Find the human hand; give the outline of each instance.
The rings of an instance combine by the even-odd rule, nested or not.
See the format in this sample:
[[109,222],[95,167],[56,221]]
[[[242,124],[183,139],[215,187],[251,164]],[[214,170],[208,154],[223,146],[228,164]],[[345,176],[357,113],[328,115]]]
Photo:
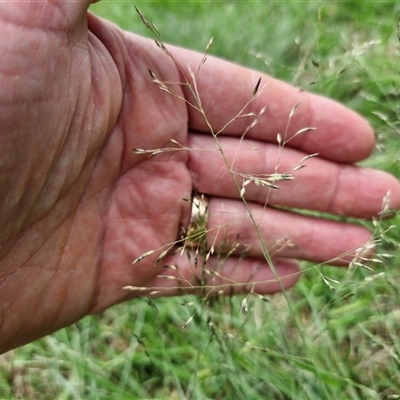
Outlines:
[[[207,243],[231,249],[239,242],[236,253],[225,259],[212,255],[204,268],[219,268],[207,281],[208,287],[235,283],[233,291],[253,290],[259,293],[272,293],[291,286],[298,280],[298,259],[345,264],[370,239],[370,232],[358,226],[309,217],[271,207],[281,206],[323,211],[363,218],[373,217],[381,211],[383,197],[390,191],[390,207],[399,208],[400,188],[395,178],[381,172],[358,168],[350,164],[367,157],[374,145],[373,132],[364,120],[339,104],[301,91],[263,75],[259,96],[251,102],[246,113],[268,107],[255,126],[240,140],[252,117],[237,118],[215,138],[202,114],[177,97],[159,89],[148,73],[149,68],[163,82],[183,82],[189,66],[195,72],[203,55],[173,47],[169,48],[177,65],[149,40],[128,33],[86,12],[89,2],[57,3],[44,2],[18,3],[1,3],[0,113],[1,167],[0,177],[2,230],[0,236],[0,352],[5,351],[50,333],[83,317],[146,292],[123,290],[124,286],[145,287],[159,295],[174,295],[192,291],[203,271],[186,253],[169,254],[155,267],[155,263],[161,252],[180,238],[181,228],[189,225],[192,204],[182,199],[190,197],[193,188],[210,196]],[[226,62],[209,57],[196,79],[204,112],[214,131],[218,132],[249,100],[261,74]],[[281,189],[275,190],[250,183],[243,194],[258,226],[256,230],[232,176],[232,171],[250,176],[290,171],[306,156],[318,152],[320,157],[307,160],[305,168],[292,172],[296,179],[278,183]],[[277,145],[277,133],[286,134],[286,139],[305,127],[316,127],[313,131],[289,140],[283,149]],[[197,104],[187,86],[171,84],[170,89],[190,103]],[[258,232],[273,259],[273,269],[266,263]],[[132,149],[160,149],[158,155],[137,154]],[[131,262],[151,250],[157,250],[137,263]],[[249,257],[240,257],[245,247]],[[279,283],[274,277],[274,268],[280,277]],[[188,150],[168,151],[179,146]],[[167,279],[159,275],[169,275],[179,279]],[[288,122],[291,111],[297,103],[297,108]],[[219,144],[228,163],[217,149]]]

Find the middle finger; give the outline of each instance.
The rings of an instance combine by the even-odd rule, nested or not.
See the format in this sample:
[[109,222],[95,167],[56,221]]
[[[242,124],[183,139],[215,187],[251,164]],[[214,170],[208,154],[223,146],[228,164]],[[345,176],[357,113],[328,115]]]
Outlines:
[[[395,178],[385,172],[344,164],[338,164],[316,157],[302,161],[307,155],[296,150],[250,140],[240,141],[234,138],[224,137],[218,138],[219,148],[215,139],[202,134],[189,134],[189,168],[192,175],[193,185],[199,192],[220,197],[239,198],[241,193],[248,200],[262,204],[275,205],[327,212],[334,214],[365,218],[376,216],[382,209],[383,200],[389,189],[393,187],[390,207],[397,208],[400,198],[400,192]],[[262,182],[278,187],[264,186]],[[283,176],[287,180],[278,180]]]

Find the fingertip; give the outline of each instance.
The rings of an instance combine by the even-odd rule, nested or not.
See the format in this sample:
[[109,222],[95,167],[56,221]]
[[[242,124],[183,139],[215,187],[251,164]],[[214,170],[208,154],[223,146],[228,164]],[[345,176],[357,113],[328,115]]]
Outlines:
[[[375,147],[375,137],[373,129],[366,119],[359,114],[343,105],[333,100],[328,99],[321,96],[312,94],[310,97],[310,125],[316,128],[314,133],[305,137],[307,147],[320,149],[319,153],[321,157],[344,163],[352,163],[360,161],[366,158],[371,154]],[[321,146],[322,139],[326,145]]]
[[298,262],[294,260],[284,259],[286,260],[278,260],[279,263],[277,267],[279,272],[281,282],[284,289],[288,289],[294,286],[298,281],[300,277],[300,267]]
[[[294,286],[298,281],[300,277],[300,267],[298,262],[294,260],[288,259],[274,259],[274,266],[266,266],[267,274],[270,278],[263,280],[261,275],[258,280],[260,282],[255,284],[253,289],[255,293],[262,294],[272,294],[281,292],[290,288]],[[274,279],[271,279],[271,274],[274,275]],[[276,274],[280,277],[276,280]]]

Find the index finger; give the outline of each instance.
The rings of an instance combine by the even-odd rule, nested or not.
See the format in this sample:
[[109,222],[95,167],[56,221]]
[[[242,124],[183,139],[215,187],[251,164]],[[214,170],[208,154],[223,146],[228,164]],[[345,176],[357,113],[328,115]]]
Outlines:
[[[201,132],[210,132],[209,124],[215,133],[220,131],[228,121],[235,119],[220,134],[240,137],[252,121],[250,117],[234,118],[251,98],[258,81],[261,77],[258,95],[250,103],[243,113],[257,113],[266,106],[266,110],[257,123],[246,135],[248,138],[276,143],[278,132],[284,142],[291,138],[288,145],[299,149],[306,153],[318,153],[322,157],[340,162],[352,163],[366,158],[374,148],[374,135],[372,129],[365,119],[337,102],[317,95],[308,93],[283,82],[256,71],[210,56],[202,66],[200,71],[196,76],[196,83],[204,115],[192,107],[189,107],[189,128]],[[172,48],[172,52],[186,79],[191,82],[189,68],[193,71],[197,70],[203,58],[202,54],[178,48]],[[196,99],[188,86],[184,86],[185,96],[190,102],[197,104]],[[315,129],[297,136],[296,133],[308,127]]]

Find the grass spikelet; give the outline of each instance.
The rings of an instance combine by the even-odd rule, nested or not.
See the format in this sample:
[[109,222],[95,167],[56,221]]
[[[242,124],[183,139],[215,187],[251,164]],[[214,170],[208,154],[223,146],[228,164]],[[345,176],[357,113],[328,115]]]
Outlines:
[[153,254],[154,254],[155,250],[149,250],[138,257],[131,263],[134,264],[135,264],[147,257]]
[[254,97],[258,92],[260,85],[262,77],[261,79],[261,76],[258,80],[256,85],[253,91],[252,96]]
[[160,255],[158,257],[155,263],[154,262],[154,267],[157,267],[160,261],[167,256],[170,251],[171,251],[174,246],[169,246],[166,250],[162,251]]
[[181,328],[181,330],[183,330],[192,322],[195,315],[194,313],[193,315],[189,317],[189,318],[184,324]]

